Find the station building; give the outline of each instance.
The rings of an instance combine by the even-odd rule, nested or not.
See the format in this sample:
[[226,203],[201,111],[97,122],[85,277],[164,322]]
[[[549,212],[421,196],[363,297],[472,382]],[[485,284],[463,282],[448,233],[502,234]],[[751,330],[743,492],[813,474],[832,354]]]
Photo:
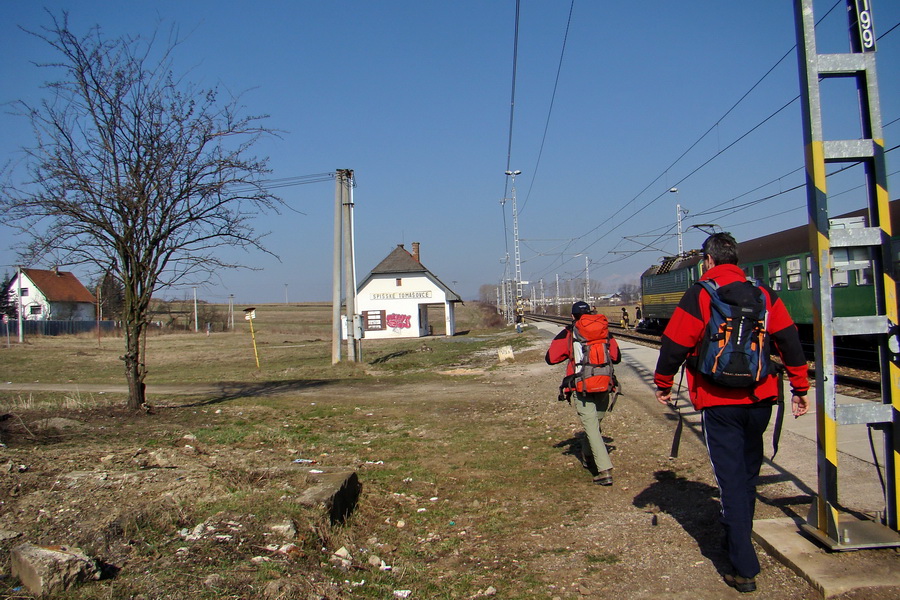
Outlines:
[[428,307],[443,307],[446,336],[455,335],[455,303],[462,302],[461,297],[444,284],[419,261],[419,242],[413,242],[413,253],[408,252],[401,243],[365,277],[358,287],[357,310],[363,317],[364,334],[366,339],[416,338],[432,334],[432,329],[428,317]]

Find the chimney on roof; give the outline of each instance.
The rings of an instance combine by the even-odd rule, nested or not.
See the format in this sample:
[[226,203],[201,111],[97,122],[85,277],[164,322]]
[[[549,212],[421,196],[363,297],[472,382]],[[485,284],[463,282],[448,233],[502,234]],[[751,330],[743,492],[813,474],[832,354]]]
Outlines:
[[59,276],[59,272],[58,265],[55,265],[52,270],[56,276]]
[[418,242],[413,242],[412,245],[413,250],[412,255],[416,262],[420,262],[420,243]]

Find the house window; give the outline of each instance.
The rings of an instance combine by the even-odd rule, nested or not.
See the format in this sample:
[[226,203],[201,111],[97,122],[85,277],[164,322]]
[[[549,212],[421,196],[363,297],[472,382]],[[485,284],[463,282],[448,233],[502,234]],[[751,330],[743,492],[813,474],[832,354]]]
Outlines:
[[395,283],[396,281],[396,286],[398,287],[402,285],[402,279],[400,278],[396,278]]
[[25,287],[24,287],[22,288],[21,289],[21,297],[25,297],[29,296],[29,288]]
[[800,290],[802,287],[801,263],[799,258],[793,258],[786,261],[787,280],[788,290]]
[[31,305],[29,308],[29,314],[32,315],[40,315],[42,312],[42,306],[40,305]]

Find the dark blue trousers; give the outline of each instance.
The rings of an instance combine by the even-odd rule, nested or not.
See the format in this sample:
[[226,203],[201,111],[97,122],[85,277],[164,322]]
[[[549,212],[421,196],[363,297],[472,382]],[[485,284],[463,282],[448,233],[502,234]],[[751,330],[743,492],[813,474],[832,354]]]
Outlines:
[[763,434],[771,417],[772,403],[765,402],[749,405],[714,406],[704,409],[702,414],[703,432],[714,474],[720,491],[721,509],[720,520],[724,528],[729,558],[736,574],[748,578],[754,578],[761,570],[751,537],[756,497],[756,484],[763,458]]

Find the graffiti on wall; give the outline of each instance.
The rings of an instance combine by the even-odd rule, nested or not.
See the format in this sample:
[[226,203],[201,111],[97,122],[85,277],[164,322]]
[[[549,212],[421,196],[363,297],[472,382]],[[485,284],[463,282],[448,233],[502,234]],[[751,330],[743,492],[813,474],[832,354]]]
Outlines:
[[389,314],[386,317],[386,323],[388,327],[394,329],[411,328],[411,315]]

